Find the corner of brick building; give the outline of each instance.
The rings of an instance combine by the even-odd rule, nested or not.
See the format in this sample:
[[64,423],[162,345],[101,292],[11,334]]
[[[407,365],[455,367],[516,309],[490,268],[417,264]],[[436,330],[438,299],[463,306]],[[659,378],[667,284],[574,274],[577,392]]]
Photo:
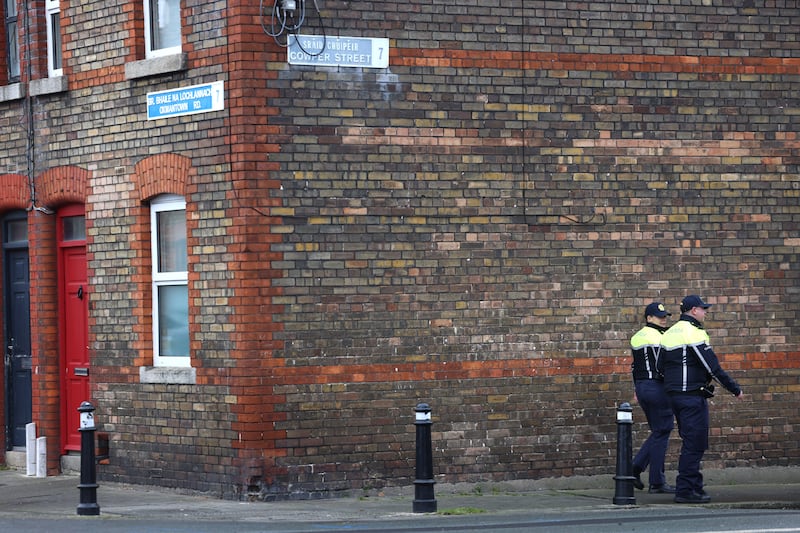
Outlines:
[[54,217],[34,210],[29,223],[29,241],[31,249],[37,249],[39,253],[30,255],[30,273],[31,324],[33,325],[31,338],[32,364],[37,371],[32,374],[33,412],[38,414],[37,427],[38,434],[47,438],[49,442],[47,456],[47,473],[50,475],[60,473],[60,384],[59,379],[60,373],[58,347],[57,293],[57,267],[56,226]]

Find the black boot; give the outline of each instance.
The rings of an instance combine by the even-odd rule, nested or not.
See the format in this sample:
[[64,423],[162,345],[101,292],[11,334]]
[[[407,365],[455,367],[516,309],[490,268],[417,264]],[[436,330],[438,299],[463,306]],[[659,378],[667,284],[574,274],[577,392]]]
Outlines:
[[635,466],[633,469],[633,474],[634,478],[633,483],[634,487],[639,490],[644,490],[644,485],[642,481],[640,475],[641,477],[642,470]]

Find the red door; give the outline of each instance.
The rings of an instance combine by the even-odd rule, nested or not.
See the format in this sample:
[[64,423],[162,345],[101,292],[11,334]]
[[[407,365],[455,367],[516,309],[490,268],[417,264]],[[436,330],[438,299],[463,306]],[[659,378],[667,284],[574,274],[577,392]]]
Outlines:
[[82,402],[90,400],[89,391],[88,302],[85,226],[84,206],[70,206],[59,211],[57,219],[59,252],[60,332],[60,349],[62,364],[62,450],[67,451],[79,451],[81,442],[79,427],[80,422],[78,408]]

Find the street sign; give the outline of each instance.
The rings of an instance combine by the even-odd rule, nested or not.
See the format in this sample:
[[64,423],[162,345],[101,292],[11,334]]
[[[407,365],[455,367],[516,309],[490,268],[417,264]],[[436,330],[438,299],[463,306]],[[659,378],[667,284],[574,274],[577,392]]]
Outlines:
[[224,110],[224,81],[218,81],[207,84],[197,85],[157,92],[147,93],[147,119],[150,120]]
[[366,38],[319,36],[297,34],[290,36],[287,49],[287,57],[289,65],[302,65],[377,68],[388,68],[389,54],[389,38]]

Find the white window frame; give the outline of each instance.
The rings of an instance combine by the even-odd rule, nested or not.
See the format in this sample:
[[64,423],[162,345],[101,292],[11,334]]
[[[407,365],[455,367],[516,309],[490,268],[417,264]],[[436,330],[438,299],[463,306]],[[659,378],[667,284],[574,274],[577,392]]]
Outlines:
[[[171,195],[160,195],[151,201],[151,241],[152,275],[152,308],[153,330],[153,367],[191,367],[191,355],[182,356],[161,356],[159,322],[159,288],[165,286],[188,286],[188,271],[166,272],[159,272],[158,225],[158,214],[167,211],[181,211],[185,213],[186,203],[183,197]],[[189,325],[187,315],[187,331]]]
[[[19,28],[20,22],[17,4],[16,0],[3,0],[2,11],[4,19],[6,41],[3,46],[5,48],[9,80],[14,82],[18,81],[21,75],[20,47],[19,46]],[[8,13],[10,6],[14,9],[13,13]]]
[[[146,53],[146,58],[152,58],[178,54],[182,53],[182,42],[175,46],[163,48],[153,48],[157,45],[153,41],[153,35],[152,31],[154,23],[159,18],[157,13],[152,13],[151,4],[164,5],[160,3],[168,0],[143,0],[144,6],[145,37]],[[177,24],[179,35],[182,35],[182,22],[180,14],[180,1],[176,0],[179,6],[177,20],[167,20],[171,24]],[[166,10],[159,19],[168,18]]]
[[[49,77],[58,77],[63,75],[63,68],[60,66],[56,69],[56,58],[58,58],[58,64],[63,65],[60,30],[60,5],[59,0],[45,0],[46,14],[47,42],[48,62],[48,71]],[[55,15],[59,20],[59,26],[54,28],[52,22]]]

